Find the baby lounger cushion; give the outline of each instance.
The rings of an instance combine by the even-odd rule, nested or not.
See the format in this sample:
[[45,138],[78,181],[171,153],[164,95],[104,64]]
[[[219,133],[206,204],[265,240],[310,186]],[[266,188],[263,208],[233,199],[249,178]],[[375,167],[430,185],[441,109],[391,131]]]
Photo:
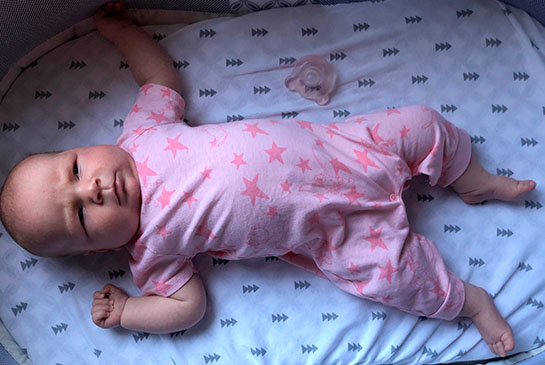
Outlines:
[[[473,151],[485,167],[497,174],[537,180],[539,189],[512,203],[492,202],[468,207],[451,191],[428,186],[424,178],[416,178],[404,195],[413,230],[434,240],[451,270],[465,280],[485,288],[514,329],[517,351],[526,351],[545,344],[545,275],[545,250],[542,239],[545,169],[543,158],[545,108],[544,71],[545,29],[525,13],[493,0],[436,2],[432,0],[419,0],[276,9],[233,18],[218,18],[186,26],[172,25],[146,28],[168,51],[180,73],[187,105],[186,120],[191,125],[260,118],[286,119],[295,121],[340,122],[352,115],[419,103],[433,107],[472,136]],[[208,308],[204,319],[192,329],[162,336],[117,329],[104,331],[91,323],[91,294],[109,281],[138,296],[123,252],[62,259],[48,259],[32,256],[15,245],[4,230],[0,228],[0,317],[15,339],[36,363],[178,364],[251,363],[441,363],[489,358],[493,356],[470,320],[463,318],[450,322],[420,318],[341,292],[332,283],[272,257],[234,262],[201,255],[194,260],[208,291]],[[29,153],[104,143],[115,143],[138,89],[124,61],[108,41],[93,33],[67,43],[39,59],[17,79],[0,106],[0,174],[3,179],[13,165]],[[285,89],[284,80],[297,60],[312,53],[326,57],[338,73],[338,88],[329,104],[321,107]]]

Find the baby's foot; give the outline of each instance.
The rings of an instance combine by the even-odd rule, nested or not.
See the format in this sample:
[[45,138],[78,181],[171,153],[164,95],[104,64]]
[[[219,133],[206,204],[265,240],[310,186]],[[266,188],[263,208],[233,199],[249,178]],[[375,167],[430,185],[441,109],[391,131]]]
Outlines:
[[467,204],[472,204],[479,203],[485,200],[493,199],[506,200],[513,200],[536,188],[536,183],[531,180],[516,180],[509,177],[494,175],[488,172],[472,157],[469,165],[466,170],[451,186]]
[[482,202],[486,200],[494,199],[503,200],[513,200],[536,188],[536,183],[531,180],[516,180],[508,177],[489,174],[490,175],[485,185],[472,190],[457,192],[463,201],[468,204],[474,204]]
[[482,289],[480,289],[482,297],[482,309],[471,318],[473,322],[477,327],[481,335],[493,353],[500,356],[505,357],[507,352],[513,350],[514,346],[514,339],[512,329],[504,318],[500,315],[488,293]]
[[[474,286],[470,284],[464,283],[466,287],[466,303],[470,302],[473,304],[464,307],[465,311],[462,315],[470,317],[476,326],[485,342],[486,342],[493,353],[502,357],[506,356],[507,352],[513,350],[515,344],[512,329],[505,319],[500,315],[492,299],[484,289]],[[471,296],[469,299],[467,295]]]

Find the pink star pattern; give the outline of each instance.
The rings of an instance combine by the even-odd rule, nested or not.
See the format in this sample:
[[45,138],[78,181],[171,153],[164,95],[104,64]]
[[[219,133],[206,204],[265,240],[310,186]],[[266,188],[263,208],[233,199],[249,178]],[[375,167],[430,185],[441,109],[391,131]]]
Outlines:
[[358,201],[358,199],[364,196],[364,194],[357,191],[355,187],[352,187],[352,188],[349,193],[345,193],[344,196],[348,197],[349,203],[351,206],[354,202],[355,203],[359,206],[361,206],[361,205]]
[[270,206],[269,204],[267,213],[264,214],[268,216],[269,216],[271,220],[280,215],[277,210],[277,206]]
[[141,89],[146,96],[147,94],[147,92],[155,86],[148,84],[141,86]]
[[162,225],[160,225],[156,226],[157,230],[157,234],[161,236],[163,239],[167,239],[165,238],[172,233],[166,229],[166,224]]
[[218,141],[217,137],[213,137],[215,138],[211,141],[210,142],[211,148],[218,147]]
[[406,264],[413,273],[418,269],[420,263],[412,258],[412,257],[406,259]]
[[391,260],[388,260],[387,264],[384,266],[379,266],[381,273],[379,277],[379,280],[386,279],[390,285],[392,282],[392,275],[399,270],[391,265]]
[[401,139],[408,139],[408,134],[410,130],[411,129],[409,129],[404,125],[403,124],[403,128],[399,131],[401,135]]
[[373,252],[377,246],[383,249],[388,250],[387,246],[385,244],[381,238],[381,236],[383,229],[382,227],[377,230],[376,230],[371,226],[369,226],[370,234],[370,236],[363,239],[371,243],[371,251]]
[[313,195],[313,196],[320,200],[320,204],[323,200],[329,200],[326,195],[319,193]]
[[140,126],[135,129],[131,131],[138,136],[139,136],[148,131],[154,131],[157,129],[153,128],[144,128]]
[[330,160],[330,162],[335,172],[335,174],[337,177],[340,170],[341,170],[346,172],[350,174],[352,174],[351,170],[344,164],[337,159],[339,158],[335,158],[335,159]]
[[392,299],[390,296],[386,296],[388,297],[383,297],[382,300],[383,303],[389,304]]
[[131,154],[132,153],[136,153],[139,146],[139,145],[133,143],[130,149]]
[[[282,237],[287,225],[284,208],[279,198],[289,199],[284,193],[304,193],[311,204],[319,205],[317,199],[330,207],[334,210],[323,211],[315,210],[307,215],[302,228],[320,234],[322,242],[319,253],[320,264],[333,263],[337,255],[341,258],[346,277],[344,287],[353,292],[364,293],[366,286],[387,282],[391,284],[401,277],[401,267],[394,267],[387,256],[375,265],[371,276],[363,262],[359,262],[357,257],[351,256],[349,250],[334,247],[334,233],[331,229],[350,231],[348,212],[344,221],[340,211],[338,219],[335,213],[342,205],[348,210],[358,209],[358,206],[372,206],[372,190],[364,185],[355,185],[352,175],[361,174],[360,165],[367,172],[382,168],[382,149],[400,139],[407,139],[410,132],[416,133],[420,126],[406,125],[402,122],[403,117],[394,116],[393,121],[399,120],[402,127],[393,127],[391,136],[386,133],[390,128],[385,117],[386,112],[381,123],[374,119],[358,127],[359,119],[351,124],[351,128],[358,128],[366,133],[366,140],[358,144],[359,137],[349,141],[350,136],[344,133],[345,127],[341,123],[324,126],[302,121],[296,121],[300,128],[295,127],[291,134],[298,132],[310,142],[313,155],[308,152],[296,153],[292,148],[293,143],[280,137],[269,123],[252,121],[245,123],[235,123],[225,129],[230,133],[236,133],[248,142],[250,137],[254,140],[261,141],[254,150],[246,150],[244,145],[240,150],[228,143],[214,151],[221,151],[224,165],[230,163],[236,166],[237,172],[228,167],[226,173],[236,180],[234,187],[239,201],[248,208],[247,203],[251,202],[253,207],[257,206],[260,222],[249,227],[254,229],[255,237],[251,242],[259,245],[255,251],[263,249],[280,250],[281,244],[285,247],[294,246],[293,242],[283,242]],[[203,152],[208,152],[210,147],[221,146],[225,139],[221,135],[218,129],[211,129],[208,135],[203,135],[201,140],[194,141],[181,129],[176,137],[176,132],[162,136],[155,148],[160,151],[165,150],[162,157],[145,156],[144,146],[140,147],[137,165],[143,184],[147,184],[143,190],[153,191],[148,201],[156,212],[164,211],[174,205],[175,198],[187,204],[188,210],[198,208],[203,202],[203,197],[196,199],[195,194],[201,196],[200,192],[187,185],[175,185],[161,180],[153,169],[158,169],[158,158],[170,161],[171,152],[174,159],[178,156],[176,152],[195,148],[199,142]],[[373,223],[363,220],[360,225],[360,233],[355,244],[366,246],[367,254],[380,258],[386,253],[390,252],[386,240],[393,249],[389,232],[383,230],[388,229],[384,223]],[[196,241],[204,247],[210,246],[220,254],[225,253],[234,257],[241,253],[238,241],[231,251],[227,251],[218,243],[207,245],[202,243],[215,237],[213,230],[220,234],[219,227],[206,217],[201,217],[194,227],[193,235],[202,236]],[[193,165],[192,170],[197,178],[196,183],[206,183],[206,179],[213,181],[220,179],[220,173],[211,162]],[[152,115],[148,109],[135,105],[132,111],[142,120],[149,116],[147,125],[155,126],[155,122],[164,124],[162,117],[172,115],[167,109],[157,109],[158,114]],[[148,227],[152,237],[156,241],[177,239],[178,231],[169,232],[167,225],[156,225],[164,223],[160,221]],[[427,275],[419,278],[425,291],[429,291],[428,296],[440,298],[446,295],[439,285],[439,280]],[[260,171],[265,165],[266,158],[271,165],[277,161],[283,165],[291,165],[289,174],[270,176]],[[161,275],[153,276],[156,291],[165,293],[172,289],[168,283]],[[332,148],[326,132],[342,144],[345,158],[339,154],[328,154]],[[382,301],[396,303],[396,299],[391,298],[383,291],[375,295]],[[405,268],[416,269],[418,263],[407,260]],[[139,128],[137,133],[147,133],[150,129]],[[155,89],[151,91],[159,100],[159,89]],[[398,110],[390,110],[389,115],[400,114]],[[431,154],[443,154],[435,147]],[[346,157],[350,149],[354,151],[353,157]],[[174,96],[163,93],[163,97],[171,98]],[[280,222],[279,229],[274,222]],[[188,153],[180,152],[183,157]],[[399,262],[392,258],[395,265]],[[298,175],[297,167],[302,172]],[[215,175],[211,177],[212,168]],[[309,261],[310,268],[314,262]],[[381,233],[385,233],[384,241]],[[308,245],[309,250],[315,248]],[[238,170],[244,165],[243,171]],[[346,280],[353,277],[354,281]],[[191,208],[196,201],[196,207]],[[364,227],[369,227],[366,233]],[[300,247],[301,252],[306,248]],[[340,257],[345,253],[349,255]],[[394,276],[399,271],[400,275]],[[301,254],[301,260],[305,259]]]
[[301,168],[303,174],[306,170],[312,170],[308,165],[310,160],[305,160],[300,157],[299,156],[300,162],[300,163],[296,165],[297,167]]
[[158,281],[152,280],[152,281],[155,286],[155,291],[167,295],[168,291],[169,288],[170,290],[171,285],[166,283],[166,281],[163,277],[161,280],[162,281]]
[[282,192],[286,192],[291,193],[291,191],[290,189],[293,184],[289,183],[287,179],[286,178],[285,182],[280,184],[282,187]]
[[246,190],[240,194],[242,195],[250,197],[252,204],[252,206],[255,206],[255,201],[257,197],[265,199],[269,199],[269,198],[264,192],[259,189],[257,185],[257,182],[259,175],[258,173],[251,181],[245,178],[243,178],[244,183],[246,187]]
[[360,266],[353,264],[350,260],[349,264],[348,271],[353,274],[356,274],[360,272]]
[[189,148],[183,144],[178,141],[181,135],[180,133],[178,136],[177,136],[173,139],[166,137],[167,142],[167,146],[164,150],[168,151],[168,150],[172,152],[174,159],[176,156],[176,152],[179,150],[188,150]]
[[310,129],[308,130],[313,131],[312,127],[312,123],[307,121],[297,121],[297,122],[303,130],[304,129]]
[[211,181],[211,176],[210,176],[212,169],[209,169],[205,166],[203,171],[201,172],[200,172],[203,177],[203,179],[210,179]]
[[142,107],[139,107],[138,104],[135,104],[131,109],[129,115],[132,115],[133,113],[137,113],[141,111],[142,109]]
[[309,220],[309,223],[312,225],[319,225],[321,223],[319,214],[316,211]]
[[151,112],[151,116],[145,119],[148,120],[155,120],[156,123],[159,124],[168,119],[164,114],[164,112],[159,113]]
[[269,155],[269,163],[271,163],[275,161],[276,160],[280,162],[282,164],[284,164],[284,162],[281,155],[283,152],[287,150],[287,148],[277,146],[275,142],[273,142],[272,145],[271,149],[267,149],[263,150]]
[[160,89],[162,96],[161,96],[162,98],[166,97],[170,97],[171,93],[171,89],[167,88],[165,89]]
[[168,191],[163,185],[161,195],[156,199],[161,205],[161,210],[164,210],[165,207],[169,207],[170,209],[170,200],[172,195],[175,191],[176,190]]
[[208,226],[208,222],[206,220],[205,222],[198,226],[197,225],[196,233],[194,233],[198,236],[204,237],[206,241],[207,240],[212,239],[216,238],[216,237]]
[[370,281],[354,281],[353,283],[355,286],[357,291],[360,295],[364,295],[363,291],[365,287],[369,284]]
[[145,129],[140,126],[136,128],[131,131],[138,136],[142,135],[146,130],[147,129]]
[[243,165],[247,164],[243,159],[243,153],[239,154],[234,153],[234,160],[230,163],[233,164],[237,166],[237,171],[241,165]]
[[367,172],[367,168],[370,166],[375,168],[379,168],[379,167],[375,162],[368,158],[368,153],[366,149],[362,151],[358,151],[355,149],[353,150],[357,157],[356,161],[360,163],[364,169],[365,172]]
[[332,139],[334,135],[338,134],[337,133],[331,129],[328,129],[326,133],[330,136],[330,139]]
[[149,156],[144,160],[144,162],[136,162],[137,169],[140,176],[143,180],[144,185],[146,185],[147,181],[147,177],[152,176],[157,176],[157,173],[148,167],[148,162]]
[[243,123],[245,124],[247,128],[242,131],[251,133],[252,137],[252,138],[256,139],[255,138],[258,133],[260,134],[269,135],[266,131],[263,130],[258,127],[258,123],[253,124]]
[[387,109],[386,114],[387,112],[387,116],[389,116],[393,114],[401,114],[399,110],[396,108],[389,108],[391,109]]
[[371,130],[370,131],[372,140],[377,144],[379,144],[385,140],[379,136],[378,131],[380,124],[381,123],[377,123],[377,125]]
[[187,203],[189,208],[191,207],[191,204],[198,201],[195,197],[194,199],[194,191],[190,191],[188,192],[184,191],[184,196],[182,200],[182,204],[185,203]]

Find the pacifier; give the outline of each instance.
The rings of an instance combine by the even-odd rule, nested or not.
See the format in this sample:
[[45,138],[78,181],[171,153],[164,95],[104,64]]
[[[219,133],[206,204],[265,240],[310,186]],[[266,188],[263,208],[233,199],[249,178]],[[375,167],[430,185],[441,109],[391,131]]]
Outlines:
[[323,57],[316,55],[310,55],[302,58],[296,63],[292,72],[285,80],[285,84],[288,89],[299,94],[304,98],[315,101],[319,105],[324,105],[328,103],[335,89],[337,77],[332,65]]

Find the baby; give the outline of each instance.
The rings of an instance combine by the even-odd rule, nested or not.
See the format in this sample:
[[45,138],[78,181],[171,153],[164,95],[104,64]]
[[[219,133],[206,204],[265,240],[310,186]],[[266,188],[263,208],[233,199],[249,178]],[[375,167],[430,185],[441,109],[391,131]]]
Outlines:
[[537,186],[532,180],[520,181],[487,173],[471,155],[470,136],[427,107],[413,106],[351,118],[341,123],[322,124],[299,121],[246,120],[220,125],[191,127],[183,123],[184,102],[180,94],[180,80],[171,60],[159,44],[132,23],[122,3],[108,3],[94,16],[99,32],[116,46],[126,60],[140,88],[116,146],[102,145],[29,156],[15,166],[6,179],[0,197],[0,216],[8,233],[24,248],[35,255],[58,256],[105,251],[125,246],[129,252],[131,272],[143,296],[129,297],[120,289],[110,284],[93,294],[92,321],[104,329],[118,326],[137,331],[166,334],[194,326],[204,315],[206,303],[204,288],[190,260],[201,251],[225,259],[277,256],[332,281],[344,291],[418,315],[450,320],[460,316],[471,318],[494,354],[503,356],[515,347],[513,333],[485,290],[463,281],[447,269],[434,243],[410,231],[401,195],[406,182],[416,174],[428,174],[431,185],[450,186],[469,205],[488,199],[513,200]]

